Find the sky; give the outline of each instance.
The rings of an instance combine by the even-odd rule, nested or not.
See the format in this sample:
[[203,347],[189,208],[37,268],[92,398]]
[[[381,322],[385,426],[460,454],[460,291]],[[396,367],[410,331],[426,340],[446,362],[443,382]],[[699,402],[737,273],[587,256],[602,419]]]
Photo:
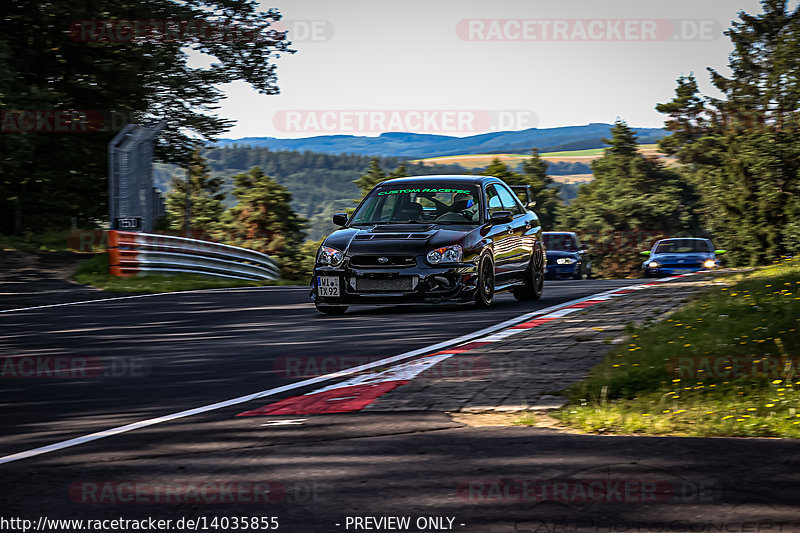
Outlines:
[[664,118],[653,107],[672,98],[677,77],[695,72],[704,93],[718,95],[708,82],[707,65],[725,73],[731,43],[722,33],[741,10],[751,13],[761,12],[758,0],[409,0],[394,2],[383,0],[278,0],[262,2],[262,8],[278,7],[297,53],[277,59],[280,95],[261,95],[241,81],[223,86],[226,95],[218,114],[238,122],[224,137],[302,137],[333,134],[377,135],[386,131],[407,131],[464,136],[491,131],[581,125],[596,122],[611,123],[618,117],[637,127],[662,127]]

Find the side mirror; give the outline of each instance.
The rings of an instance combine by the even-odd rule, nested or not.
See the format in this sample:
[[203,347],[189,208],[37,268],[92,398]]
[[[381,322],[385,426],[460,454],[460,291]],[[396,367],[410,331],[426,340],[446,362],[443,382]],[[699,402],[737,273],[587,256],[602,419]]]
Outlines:
[[646,257],[651,255],[651,252],[649,251],[641,251],[639,255],[646,256]]
[[348,217],[346,213],[337,213],[333,215],[332,220],[335,225],[342,226],[346,225],[347,221],[348,221]]
[[580,249],[581,251],[585,251],[589,248],[587,244],[581,244]]
[[721,255],[726,253],[726,250],[715,250],[715,254],[717,255]]
[[495,224],[501,224],[508,223],[512,221],[513,217],[512,213],[509,211],[497,211],[492,213],[490,217],[489,223],[494,225]]

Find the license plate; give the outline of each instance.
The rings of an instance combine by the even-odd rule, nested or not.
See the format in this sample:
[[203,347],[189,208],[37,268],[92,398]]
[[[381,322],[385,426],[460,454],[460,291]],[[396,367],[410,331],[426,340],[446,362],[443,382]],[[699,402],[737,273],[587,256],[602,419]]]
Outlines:
[[317,280],[318,282],[317,287],[319,296],[324,297],[336,297],[340,296],[340,292],[339,277],[318,276]]
[[672,268],[672,272],[676,274],[693,272],[696,269],[686,268],[674,268],[673,270]]

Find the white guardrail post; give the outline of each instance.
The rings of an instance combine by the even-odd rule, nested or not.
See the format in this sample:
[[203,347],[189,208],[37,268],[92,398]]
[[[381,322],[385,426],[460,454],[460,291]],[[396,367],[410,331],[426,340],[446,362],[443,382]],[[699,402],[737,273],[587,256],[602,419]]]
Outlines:
[[112,275],[124,277],[148,274],[168,274],[185,273],[227,278],[254,280],[276,280],[279,276],[279,270],[276,261],[268,255],[253,250],[201,240],[164,235],[112,230],[108,232],[108,243],[110,271]]

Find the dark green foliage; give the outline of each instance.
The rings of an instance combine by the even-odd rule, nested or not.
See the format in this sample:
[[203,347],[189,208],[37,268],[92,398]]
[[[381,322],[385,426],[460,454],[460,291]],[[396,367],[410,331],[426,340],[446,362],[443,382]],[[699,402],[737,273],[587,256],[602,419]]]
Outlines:
[[[352,155],[333,155],[310,152],[279,152],[246,146],[230,146],[203,150],[213,175],[222,177],[222,190],[226,193],[225,206],[235,206],[235,198],[231,193],[233,185],[232,176],[257,166],[279,183],[287,187],[292,193],[292,208],[302,217],[308,219],[308,238],[318,240],[335,229],[330,219],[335,212],[345,212],[353,207],[353,199],[362,195],[354,181],[370,166],[371,157]],[[412,175],[433,174],[468,174],[462,167],[455,165],[427,165],[406,163],[396,158],[381,158],[379,162],[382,174],[397,177],[404,173]],[[169,190],[170,176],[183,171],[174,166],[157,164],[154,173],[156,184],[161,190]]]
[[360,202],[360,199],[368,193],[373,187],[389,178],[380,165],[379,158],[373,157],[366,172],[357,179],[353,181],[359,188],[360,196],[356,201],[356,203]]
[[[194,151],[189,167],[190,208],[190,227],[192,234],[200,238],[206,238],[218,229],[218,224],[224,209],[223,201],[225,194],[221,192],[222,184],[222,178],[212,178],[206,160],[201,156],[199,148]],[[187,201],[187,179],[183,176],[176,173],[170,184],[171,188],[166,199],[167,218],[170,229],[185,232]]]
[[[139,123],[162,117],[170,121],[157,149],[163,160],[186,165],[196,140],[212,140],[229,128],[231,122],[213,114],[225,83],[243,79],[264,95],[278,93],[274,59],[289,50],[285,35],[268,27],[281,17],[276,10],[259,11],[256,0],[204,0],[188,2],[173,0],[61,0],[57,2],[6,0],[0,3],[0,106],[7,121],[11,110],[26,110],[50,113],[60,110],[87,110],[105,118],[92,126],[100,131],[54,132],[4,130],[0,136],[0,233],[39,231],[69,226],[71,216],[84,228],[107,219],[107,145],[121,125],[110,123],[111,117]],[[222,22],[231,26],[257,28],[258,46],[253,38],[189,39],[151,38],[91,42],[70,32],[72,24],[81,20]],[[207,68],[191,68],[187,64],[186,46],[211,56],[214,64]]]
[[312,274],[316,261],[317,252],[324,239],[320,239],[316,241],[308,240],[301,245],[299,254],[300,258],[297,273],[299,280],[307,281]]
[[75,276],[92,274],[109,275],[109,258],[108,253],[101,253],[81,263],[75,272]]
[[515,180],[515,172],[505,163],[498,158],[494,158],[490,164],[480,175],[491,176],[501,179],[507,183],[512,184],[510,182]]
[[300,249],[305,236],[305,220],[297,215],[291,207],[292,197],[288,189],[267,175],[258,167],[254,167],[248,172],[233,176],[234,184],[233,194],[237,200],[237,204],[223,214],[221,235],[226,243],[260,251],[277,257],[281,263],[281,277],[298,280],[302,272]]
[[531,185],[536,202],[535,211],[539,217],[544,229],[548,230],[553,229],[563,205],[560,194],[560,188],[547,174],[549,163],[540,158],[538,150],[534,148],[530,159],[523,161],[521,173],[517,174],[517,181],[509,184],[514,185]]
[[730,78],[709,67],[711,82],[724,96],[723,100],[701,95],[694,75],[679,78],[674,99],[655,108],[669,116],[665,126],[673,133],[659,143],[664,152],[675,155],[684,166],[682,170],[696,186],[702,197],[702,214],[718,245],[730,251],[727,257],[735,264],[751,265],[769,262],[779,255],[800,253],[800,141],[800,125],[798,118],[800,89],[800,11],[789,12],[785,0],[762,0],[763,13],[755,16],[743,12],[727,33],[735,48],[729,59]]
[[359,187],[360,192],[360,196],[355,203],[359,203],[364,196],[377,185],[382,182],[387,180],[409,176],[405,163],[400,163],[397,169],[387,174],[381,166],[379,158],[375,157],[370,159],[370,164],[366,172],[353,182]]
[[593,161],[594,180],[580,187],[577,198],[564,213],[559,223],[560,229],[574,231],[589,245],[595,271],[603,275],[616,277],[638,275],[641,262],[638,252],[647,249],[655,239],[665,236],[695,235],[700,231],[694,208],[697,201],[693,188],[677,172],[667,169],[656,158],[646,158],[636,151],[636,136],[624,122],[618,120],[612,130],[612,138],[607,141],[610,146],[603,157]]
[[538,150],[534,148],[530,159],[525,160],[521,165],[522,172],[517,172],[511,169],[503,162],[496,158],[492,162],[482,173],[482,175],[498,177],[510,185],[530,185],[536,202],[534,210],[539,217],[543,228],[547,230],[552,230],[556,223],[556,219],[563,204],[560,195],[560,189],[547,174],[548,163],[539,156]]

